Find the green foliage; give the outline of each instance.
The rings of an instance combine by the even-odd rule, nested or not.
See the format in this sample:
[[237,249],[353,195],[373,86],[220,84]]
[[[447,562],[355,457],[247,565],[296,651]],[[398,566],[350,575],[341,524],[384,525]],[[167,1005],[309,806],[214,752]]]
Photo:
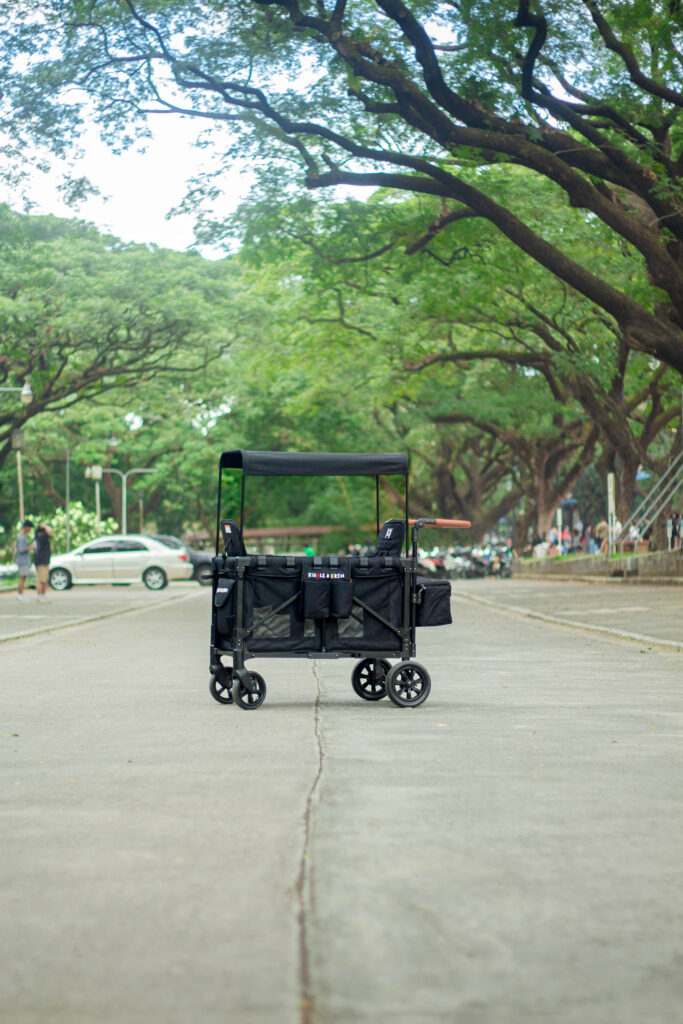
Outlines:
[[239,327],[240,317],[234,307],[234,286],[224,263],[209,263],[198,256],[124,244],[113,238],[99,235],[90,225],[47,217],[25,217],[0,206],[0,384],[13,387],[29,380],[34,394],[29,406],[3,400],[0,410],[0,465],[9,452],[9,433],[43,412],[61,412],[86,399],[96,400],[147,381],[170,381],[174,387],[199,375],[222,359]]
[[[382,185],[405,196],[412,192],[461,204],[492,224],[529,257],[621,325],[627,344],[683,370],[678,247],[683,233],[679,62],[682,28],[680,11],[665,0],[588,4],[580,0],[548,0],[529,16],[516,0],[469,0],[455,5],[413,0],[408,4],[359,0],[335,6],[225,0],[93,4],[70,0],[35,5],[17,0],[0,36],[0,96],[7,129],[8,174],[16,174],[17,152],[69,154],[93,113],[104,137],[119,151],[146,138],[151,110],[196,115],[206,124],[202,165],[185,208],[220,198],[222,172],[236,159],[248,159],[259,175],[258,195],[297,205],[303,183],[314,189],[341,184]],[[611,242],[627,247],[638,285],[633,291],[588,257],[595,221]],[[569,234],[548,242],[543,218],[548,187],[581,213]],[[523,168],[531,188],[525,204],[506,192],[502,169]],[[662,316],[652,305],[653,288],[661,290],[671,308]],[[85,184],[72,177],[66,189],[82,194]],[[208,223],[203,232],[224,235],[224,226]],[[581,259],[571,241],[578,232],[583,242]]]

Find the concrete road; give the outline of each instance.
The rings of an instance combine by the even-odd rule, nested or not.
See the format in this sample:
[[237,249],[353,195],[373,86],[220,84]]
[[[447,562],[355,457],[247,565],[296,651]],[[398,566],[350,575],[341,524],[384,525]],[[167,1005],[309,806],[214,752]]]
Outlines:
[[454,600],[454,626],[419,631],[417,652],[434,679],[430,700],[416,711],[359,701],[349,686],[350,661],[255,660],[269,687],[266,703],[253,713],[215,703],[207,688],[208,593],[199,589],[171,592],[143,596],[141,609],[1,644],[0,1021],[4,1024],[325,1024],[449,1021],[458,1024],[668,1024],[679,1019],[683,998],[681,751],[681,654],[674,650],[559,626],[460,597]]
[[505,581],[494,578],[452,581],[452,589],[454,594],[472,601],[558,624],[644,641],[683,650],[683,587],[605,579],[594,583],[562,582],[548,577],[538,580],[513,578]]
[[67,591],[58,592],[48,589],[47,602],[38,602],[34,589],[26,589],[24,602],[17,601],[15,591],[0,591],[0,641],[27,636],[42,632],[67,628],[79,623],[107,618],[137,609],[145,609],[195,593],[199,587],[198,582],[172,582],[168,587],[160,591],[150,591],[142,584],[102,586],[76,586]]

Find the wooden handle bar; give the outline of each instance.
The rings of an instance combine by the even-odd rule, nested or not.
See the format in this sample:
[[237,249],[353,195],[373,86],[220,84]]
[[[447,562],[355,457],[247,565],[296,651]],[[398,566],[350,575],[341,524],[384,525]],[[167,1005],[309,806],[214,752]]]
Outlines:
[[[438,518],[434,519],[423,517],[421,517],[421,521],[426,525],[441,528],[467,528],[471,527],[471,522],[466,520],[455,520]],[[414,525],[417,520],[415,519],[408,519],[409,525]]]

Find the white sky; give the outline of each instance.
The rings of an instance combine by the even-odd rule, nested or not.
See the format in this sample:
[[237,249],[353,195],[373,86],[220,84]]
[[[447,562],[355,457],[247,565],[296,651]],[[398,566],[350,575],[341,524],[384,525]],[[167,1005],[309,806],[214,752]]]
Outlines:
[[[163,247],[183,250],[194,244],[193,216],[184,215],[166,219],[167,212],[182,201],[187,180],[200,169],[207,156],[206,152],[192,146],[206,123],[170,116],[150,119],[153,140],[147,143],[146,152],[141,154],[132,150],[120,156],[114,155],[99,139],[94,131],[83,144],[86,154],[74,170],[74,175],[85,175],[102,191],[102,197],[92,197],[76,208],[65,205],[56,187],[56,177],[36,172],[32,176],[26,194],[36,204],[30,212],[83,219],[94,223],[100,230],[111,233],[126,241],[156,244]],[[244,169],[237,168],[222,181],[226,193],[216,208],[226,215],[233,211],[246,194],[252,179]],[[0,200],[19,211],[23,209],[21,199],[5,185],[0,182]],[[221,254],[205,252],[208,256]]]

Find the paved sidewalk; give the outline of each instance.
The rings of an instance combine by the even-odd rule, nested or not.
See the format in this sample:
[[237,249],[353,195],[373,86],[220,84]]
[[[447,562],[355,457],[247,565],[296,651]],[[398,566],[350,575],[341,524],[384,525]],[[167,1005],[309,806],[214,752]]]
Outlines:
[[535,579],[509,579],[453,580],[452,593],[463,598],[523,615],[545,619],[550,622],[608,633],[638,642],[661,645],[683,650],[683,588],[657,585],[634,587],[618,583],[598,586],[591,583],[566,582],[547,578]]
[[67,591],[58,592],[48,589],[46,602],[37,601],[35,590],[31,589],[25,591],[26,599],[22,602],[16,600],[16,591],[0,591],[0,642],[72,626],[77,624],[124,613],[136,609],[152,607],[196,593],[199,585],[193,581],[171,583],[161,591],[151,591],[142,584],[135,584],[128,586],[115,586],[99,585],[74,587]]

